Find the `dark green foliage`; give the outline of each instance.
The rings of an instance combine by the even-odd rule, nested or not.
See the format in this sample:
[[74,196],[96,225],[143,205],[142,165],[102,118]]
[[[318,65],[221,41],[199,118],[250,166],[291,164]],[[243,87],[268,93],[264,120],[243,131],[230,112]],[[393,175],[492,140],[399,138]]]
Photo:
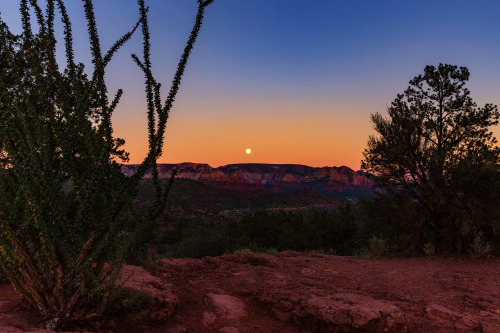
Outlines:
[[113,332],[132,332],[131,328],[136,328],[141,326],[146,321],[150,320],[155,300],[154,296],[146,292],[124,287],[119,287],[114,292],[103,313],[103,318],[110,317],[114,318],[114,323]]
[[0,267],[0,283],[8,283],[9,281],[6,274],[3,269],[3,268]]
[[254,244],[263,248],[275,248],[280,251],[287,250],[295,250],[300,251],[318,249],[326,250],[339,254],[350,254],[354,248],[354,241],[357,230],[349,205],[341,208],[338,214],[332,214],[312,208],[306,215],[290,212],[282,211],[270,213],[266,211],[258,212],[252,215],[246,215],[236,227],[243,247],[247,244]]
[[226,223],[200,222],[191,227],[185,223],[181,223],[172,230],[168,230],[164,237],[173,242],[172,250],[167,254],[176,257],[181,257],[185,256],[199,258],[203,256],[215,256],[233,252],[238,249],[247,248],[258,252],[273,248],[280,251],[289,250],[303,251],[310,250],[319,250],[342,255],[348,255],[353,253],[357,246],[358,228],[354,221],[354,217],[349,206],[345,206],[337,213],[333,214],[315,209],[311,210],[305,214],[280,210],[275,212],[261,211],[244,216],[240,221],[234,221]]
[[123,287],[119,287],[115,292],[110,300],[110,302],[106,307],[104,313],[106,315],[122,315],[131,313],[138,312],[148,306],[154,301],[154,297],[150,294],[143,291],[136,290],[129,288]]
[[[159,92],[160,85],[154,78],[150,70],[147,10],[143,0],[139,0],[139,18],[137,23],[104,54],[100,44],[91,0],[83,0],[92,55],[93,68],[91,74],[85,71],[83,64],[75,63],[72,43],[72,27],[62,0],[47,0],[44,12],[35,0],[20,0],[23,29],[21,36],[12,34],[6,24],[0,19],[0,194],[0,264],[11,282],[42,316],[47,328],[60,329],[71,320],[93,320],[101,314],[115,287],[115,282],[126,257],[143,233],[163,210],[170,185],[162,186],[157,176],[156,161],[162,153],[165,125],[188,58],[201,25],[205,8],[212,0],[200,1],[194,27],[178,66],[169,95],[163,105]],[[124,140],[113,137],[111,117],[123,93],[120,89],[110,101],[105,82],[105,69],[115,53],[132,35],[140,25],[142,29],[144,43],[143,60],[134,55],[133,58],[145,75],[149,128],[149,153],[136,174],[129,178],[123,177],[119,162],[128,160],[128,155],[122,148]],[[153,168],[155,196],[150,204],[139,209],[133,205],[138,183],[148,168]],[[66,53],[66,68],[62,71],[56,61],[54,25],[57,10],[64,26],[64,45]],[[33,10],[38,24],[38,32],[33,32],[30,17]]]
[[427,216],[423,214],[426,211],[421,211],[419,205],[404,193],[395,193],[390,196],[388,195],[380,195],[368,198],[360,198],[360,205],[364,213],[361,219],[364,223],[362,227],[363,233],[363,243],[368,244],[372,236],[389,240],[388,247],[392,250],[399,253],[404,253],[408,249],[421,249],[426,242],[423,235],[423,226]]
[[232,252],[237,248],[236,243],[237,240],[233,238],[233,235],[228,224],[225,225],[213,222],[201,222],[190,229],[178,230],[179,234],[179,241],[173,244],[170,255],[174,257],[185,257],[200,258],[206,256],[218,256],[223,254]]
[[441,64],[437,67],[427,65],[423,74],[410,81],[410,86],[403,94],[399,94],[388,109],[389,119],[377,114],[372,115],[372,121],[379,137],[370,136],[361,167],[375,175],[374,180],[380,191],[375,197],[362,201],[365,209],[367,227],[389,238],[395,247],[400,249],[412,247],[420,251],[425,244],[430,244],[440,253],[467,253],[469,246],[478,234],[483,234],[485,239],[498,245],[500,226],[500,184],[499,161],[500,151],[489,128],[497,124],[500,115],[496,106],[488,104],[481,108],[474,103],[465,84],[469,77],[467,68]]

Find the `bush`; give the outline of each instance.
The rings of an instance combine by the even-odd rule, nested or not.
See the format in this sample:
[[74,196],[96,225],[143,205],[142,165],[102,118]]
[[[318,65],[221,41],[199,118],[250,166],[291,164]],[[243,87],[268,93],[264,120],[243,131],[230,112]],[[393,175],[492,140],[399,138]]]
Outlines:
[[[146,292],[124,287],[119,287],[114,291],[110,297],[110,300],[103,312],[104,319],[105,318],[113,317],[118,318],[118,322],[114,322],[113,332],[130,332],[130,327],[139,327],[143,321],[150,320],[151,316],[152,306],[154,303],[154,296]],[[106,326],[106,322],[104,320],[104,326]]]
[[[369,198],[361,198],[360,203],[363,213],[361,218],[365,242],[373,235],[381,235],[387,239],[390,249],[399,253],[405,253],[412,249],[417,249],[420,254],[466,254],[470,252],[470,246],[478,235],[482,234],[482,240],[490,245],[491,254],[500,249],[500,206],[498,201],[500,185],[500,174],[494,170],[482,172],[490,175],[483,178],[477,176],[478,170],[470,170],[468,174],[462,177],[462,184],[467,188],[467,192],[462,191],[452,192],[442,196],[437,195],[429,198],[429,202],[433,203],[433,208],[428,209],[405,192],[398,192],[378,194]],[[440,212],[438,216],[436,209]]]
[[331,214],[314,208],[305,214],[286,211],[271,212],[263,210],[244,216],[241,220],[227,223],[199,222],[190,228],[183,223],[173,230],[169,230],[164,237],[170,240],[178,239],[177,243],[173,245],[169,255],[176,257],[185,256],[199,258],[203,256],[215,256],[233,252],[239,249],[247,249],[255,252],[264,253],[269,249],[276,251],[293,250],[297,251],[318,250],[345,255],[352,254],[358,245],[358,229],[351,211],[350,206],[345,206],[336,214]]
[[369,247],[369,253],[371,257],[381,257],[386,253],[387,249],[387,242],[385,238],[373,236],[370,240]]
[[237,241],[232,234],[228,232],[228,226],[222,225],[218,223],[210,222],[200,222],[199,224],[190,229],[184,231],[183,236],[179,242],[173,245],[169,255],[173,257],[183,257],[200,258],[206,256],[217,256],[233,252],[237,247],[236,243]]
[[469,254],[472,258],[480,258],[484,257],[489,253],[490,253],[492,249],[489,243],[485,242],[483,238],[482,234],[478,234],[470,245]]
[[239,238],[239,244],[256,246],[261,249],[275,248],[279,251],[288,250],[304,251],[309,250],[323,250],[330,249],[332,253],[343,254],[352,254],[356,246],[357,228],[350,208],[347,204],[336,214],[331,214],[314,208],[304,215],[298,213],[282,211],[271,213],[263,211],[243,217],[237,227]]
[[106,315],[112,316],[113,315],[124,315],[139,312],[144,309],[145,305],[147,307],[153,302],[154,298],[151,294],[142,291],[124,287],[119,287],[114,292],[111,298],[109,303],[106,307],[104,313]]
[[406,252],[409,248],[418,249],[422,249],[424,245],[428,241],[424,224],[426,218],[425,211],[422,211],[417,203],[407,196],[402,193],[393,194],[389,199],[386,195],[377,195],[368,198],[364,197],[360,198],[360,206],[363,213],[361,217],[362,223],[363,242],[369,246],[372,237],[382,238],[386,239],[388,248],[399,253]]
[[8,283],[9,281],[7,276],[3,269],[0,266],[0,283]]
[[480,107],[473,101],[465,85],[469,78],[468,68],[442,64],[438,66],[426,66],[423,75],[416,76],[405,91],[397,96],[388,108],[388,119],[376,112],[371,118],[378,135],[369,137],[368,145],[363,154],[362,168],[373,174],[376,187],[380,190],[376,197],[364,202],[368,218],[365,222],[389,239],[400,250],[406,248],[422,249],[426,243],[432,244],[437,253],[465,254],[476,234],[480,233],[496,247],[500,244],[500,150],[490,128],[498,123],[500,116],[497,106],[490,104]]
[[[160,186],[156,161],[162,152],[166,121],[179,87],[186,63],[199,31],[205,9],[213,0],[200,0],[195,24],[181,59],[165,104],[161,103],[160,86],[151,73],[149,34],[146,8],[143,0],[139,0],[139,19],[131,31],[125,34],[106,53],[102,53],[91,0],[83,0],[92,54],[93,71],[88,76],[83,65],[75,63],[74,57],[71,24],[62,0],[47,0],[45,12],[40,7],[37,0],[21,0],[22,35],[13,35],[4,21],[0,21],[0,194],[0,265],[14,286],[42,317],[46,328],[62,329],[72,320],[86,320],[100,317],[113,292],[117,277],[128,254],[141,239],[142,232],[162,213],[170,186]],[[105,82],[105,68],[119,48],[129,39],[139,26],[142,28],[144,48],[142,61],[133,54],[134,60],[145,75],[148,109],[149,149],[147,157],[132,177],[127,178],[122,174],[119,162],[126,162],[129,156],[122,148],[124,140],[114,137],[110,119],[123,93],[120,89],[110,102]],[[155,197],[151,205],[138,210],[133,204],[139,182],[148,169],[152,169]],[[67,67],[60,71],[56,56],[54,25],[56,6],[60,12],[63,25]],[[31,25],[30,8],[34,12],[38,25],[38,32],[34,32]]]

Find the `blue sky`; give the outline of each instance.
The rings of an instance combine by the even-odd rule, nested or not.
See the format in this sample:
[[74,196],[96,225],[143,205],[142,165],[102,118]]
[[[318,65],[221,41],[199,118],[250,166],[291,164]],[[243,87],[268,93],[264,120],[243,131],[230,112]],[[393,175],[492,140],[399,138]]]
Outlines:
[[[307,164],[313,166],[346,165],[357,170],[369,135],[374,134],[368,117],[376,111],[384,113],[387,105],[406,88],[410,79],[423,72],[424,65],[446,63],[468,67],[472,75],[468,85],[474,99],[481,105],[488,102],[500,104],[500,1],[456,1],[280,0],[216,0],[207,10],[204,24],[193,53],[168,125],[166,143],[167,151],[161,162],[205,162],[214,166],[230,163],[250,162]],[[141,39],[138,33],[122,50],[110,65],[107,80],[111,92],[121,87],[125,93],[121,105],[114,115],[115,134],[125,138],[134,162],[139,162],[145,153],[147,137],[142,75],[130,58],[131,53],[141,53]],[[153,67],[166,92],[193,23],[197,0],[149,0]],[[103,47],[108,47],[134,24],[138,17],[136,0],[101,0],[94,2]],[[73,22],[78,60],[91,65],[81,1],[69,0],[67,4]],[[0,5],[1,18],[15,31],[19,31],[18,0],[1,0]],[[246,156],[244,150],[249,147],[254,152]]]

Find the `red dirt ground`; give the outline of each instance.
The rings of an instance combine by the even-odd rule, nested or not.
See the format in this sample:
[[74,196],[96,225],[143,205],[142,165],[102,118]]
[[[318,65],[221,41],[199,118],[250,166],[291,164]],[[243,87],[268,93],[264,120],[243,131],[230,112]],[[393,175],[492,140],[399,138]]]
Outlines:
[[[138,270],[135,288],[145,289],[138,284],[146,278],[147,291],[161,296],[170,318],[159,322],[128,327],[115,318],[115,331],[123,332],[159,333],[202,332],[240,333],[249,332],[467,332],[500,332],[500,257],[471,261],[467,259],[445,258],[363,259],[286,251],[275,256],[259,255],[251,253],[233,254],[215,258],[159,260],[156,277],[147,277],[143,270],[127,265],[128,270]],[[7,285],[0,285],[0,332],[50,332],[37,329],[33,314],[20,305],[20,297]]]

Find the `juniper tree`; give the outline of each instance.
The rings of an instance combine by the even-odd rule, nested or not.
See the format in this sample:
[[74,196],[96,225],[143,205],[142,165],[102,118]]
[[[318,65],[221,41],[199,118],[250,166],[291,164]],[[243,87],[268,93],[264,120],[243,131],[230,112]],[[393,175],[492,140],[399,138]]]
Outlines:
[[[71,24],[63,0],[47,0],[43,10],[37,0],[21,0],[22,33],[18,35],[12,33],[6,23],[0,19],[0,264],[16,289],[42,315],[47,328],[60,329],[71,320],[88,320],[100,316],[115,287],[117,278],[127,255],[143,228],[154,221],[164,208],[169,186],[161,183],[158,176],[157,159],[162,153],[166,122],[175,99],[188,58],[199,33],[206,7],[214,0],[199,0],[195,23],[181,57],[166,100],[162,101],[159,83],[151,72],[150,39],[147,14],[148,10],[143,0],[138,0],[139,20],[104,53],[98,35],[92,0],[83,0],[92,57],[92,69],[88,74],[83,64],[75,62]],[[142,32],[143,42],[142,59],[133,54],[132,58],[144,74],[149,138],[149,152],[133,176],[126,177],[121,173],[120,162],[128,161],[128,155],[123,149],[124,140],[113,136],[111,117],[122,96],[122,89],[110,96],[105,83],[105,70],[115,54],[139,28]],[[132,205],[138,184],[148,169],[152,169],[155,197],[151,205],[140,210]],[[56,60],[56,44],[54,24],[58,11],[64,28],[65,69]],[[37,20],[36,32],[31,23],[31,14]]]
[[414,78],[405,92],[398,95],[388,108],[389,119],[377,113],[370,117],[379,136],[370,136],[361,167],[374,174],[376,185],[383,190],[368,211],[371,221],[383,221],[378,232],[392,230],[392,235],[404,239],[403,244],[420,247],[428,241],[439,250],[450,252],[464,252],[477,234],[485,233],[492,239],[497,238],[500,232],[499,217],[500,191],[499,162],[500,152],[490,127],[498,124],[500,115],[496,106],[491,104],[480,107],[473,101],[465,85],[469,78],[468,68],[441,64],[437,67],[426,66],[423,74]]

